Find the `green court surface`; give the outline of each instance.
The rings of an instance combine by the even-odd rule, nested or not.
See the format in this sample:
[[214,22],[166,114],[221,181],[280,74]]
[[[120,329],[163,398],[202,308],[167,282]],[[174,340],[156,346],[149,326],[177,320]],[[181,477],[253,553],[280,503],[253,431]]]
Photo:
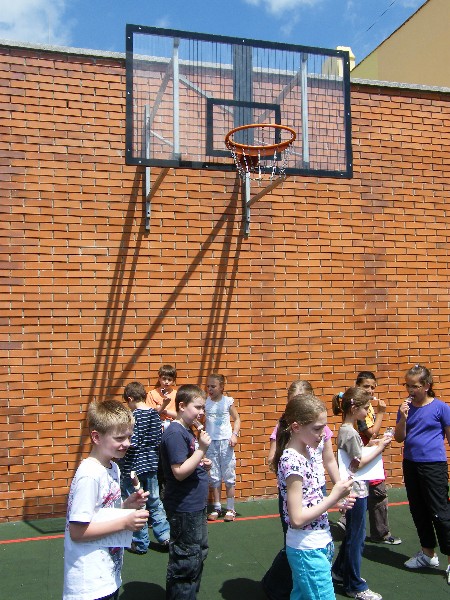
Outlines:
[[[266,600],[260,581],[282,544],[282,533],[275,500],[262,500],[237,504],[238,519],[233,523],[216,522],[209,525],[209,555],[206,561],[198,600]],[[22,598],[26,600],[61,600],[63,575],[63,519],[0,524],[0,562],[2,575],[1,598]],[[403,488],[389,491],[390,508],[389,515],[392,532],[403,539],[402,545],[395,546],[367,543],[365,547],[362,574],[371,588],[382,594],[384,599],[417,600],[429,597],[438,600],[450,597],[450,588],[443,577],[447,558],[439,554],[441,565],[440,569],[407,570],[402,564],[419,549],[416,532],[411,520]],[[164,590],[167,554],[159,551],[155,545],[146,555],[139,556],[126,553],[123,571],[123,587],[119,596],[120,600],[165,600]],[[334,525],[339,513],[330,512],[333,535],[338,546],[342,532]],[[336,599],[345,598],[341,588],[336,587]]]

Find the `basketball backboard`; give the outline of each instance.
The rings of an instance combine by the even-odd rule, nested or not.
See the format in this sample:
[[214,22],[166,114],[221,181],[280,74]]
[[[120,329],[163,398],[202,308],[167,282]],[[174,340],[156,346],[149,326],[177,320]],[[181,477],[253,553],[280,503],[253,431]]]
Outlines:
[[[305,174],[336,177],[352,177],[349,54],[343,50],[329,50],[292,45],[132,25],[126,26],[126,163],[135,165],[220,170],[235,170],[235,164],[224,142],[226,134],[233,128],[254,123],[273,123],[285,125],[295,130],[297,135],[285,170],[286,174]],[[244,135],[257,136],[257,129],[248,129]],[[258,139],[245,138],[245,142],[259,143]]]

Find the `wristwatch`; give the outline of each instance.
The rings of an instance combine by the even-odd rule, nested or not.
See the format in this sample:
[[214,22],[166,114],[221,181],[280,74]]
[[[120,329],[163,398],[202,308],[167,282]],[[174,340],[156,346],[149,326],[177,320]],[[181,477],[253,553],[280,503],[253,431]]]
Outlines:
[[237,432],[233,431],[232,434],[233,434],[237,437],[239,437],[239,432]]

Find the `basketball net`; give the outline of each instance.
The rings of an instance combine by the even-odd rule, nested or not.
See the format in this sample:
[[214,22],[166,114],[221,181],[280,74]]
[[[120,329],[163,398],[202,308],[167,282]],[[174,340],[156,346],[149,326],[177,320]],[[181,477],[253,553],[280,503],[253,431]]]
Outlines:
[[[293,143],[296,139],[296,135],[294,131],[287,127],[274,124],[251,124],[253,125],[243,126],[230,131],[225,140],[226,145],[229,149],[239,175],[244,182],[249,178],[255,181],[267,180],[272,181],[276,178],[285,178],[287,165],[291,154],[293,153]],[[258,130],[258,145],[238,143],[234,141],[234,134],[238,131],[252,128]],[[281,133],[287,133],[291,136],[289,139],[275,143],[267,143],[265,139],[273,130],[277,130]]]

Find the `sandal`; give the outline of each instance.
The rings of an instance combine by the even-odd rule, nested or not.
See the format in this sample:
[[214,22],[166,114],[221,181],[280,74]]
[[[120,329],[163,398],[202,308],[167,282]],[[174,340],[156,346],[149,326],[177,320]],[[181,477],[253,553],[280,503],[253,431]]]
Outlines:
[[207,516],[207,520],[210,521],[216,521],[219,517],[221,512],[216,509],[212,510]]
[[224,521],[227,522],[231,522],[235,520],[236,516],[236,511],[231,509],[228,509],[224,517]]

